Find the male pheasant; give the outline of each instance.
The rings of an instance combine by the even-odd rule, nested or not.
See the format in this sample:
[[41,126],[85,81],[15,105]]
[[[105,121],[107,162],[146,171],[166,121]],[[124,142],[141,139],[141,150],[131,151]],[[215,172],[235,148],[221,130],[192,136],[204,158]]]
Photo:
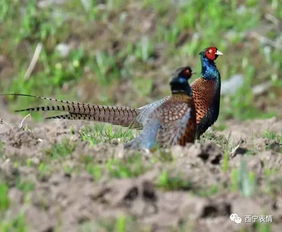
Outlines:
[[[48,100],[63,104],[64,105],[48,106],[43,106],[35,107],[19,110],[16,112],[27,111],[31,112],[34,111],[64,111],[68,113],[66,114],[49,117],[46,119],[56,119],[83,120],[91,120],[119,125],[127,127],[130,126],[134,128],[142,128],[148,116],[154,110],[169,99],[169,97],[165,97],[159,100],[136,109],[122,106],[108,106],[94,105],[76,102],[72,102],[61,100],[37,96],[22,94],[7,94],[12,95],[32,97]],[[208,48],[199,53],[202,66],[201,77],[195,80],[191,85],[196,111],[196,118],[197,128],[196,137],[199,138],[217,119],[219,114],[220,100],[220,93],[221,79],[220,74],[216,66],[215,61],[219,55],[224,55],[215,47],[208,47]]]
[[164,102],[149,113],[143,123],[143,129],[140,135],[127,144],[126,147],[133,148],[150,149],[157,144],[163,147],[167,147],[178,144],[183,146],[188,142],[193,143],[195,138],[196,128],[196,120],[195,107],[192,95],[192,90],[187,80],[192,76],[192,69],[188,66],[177,69],[170,83],[172,95]]

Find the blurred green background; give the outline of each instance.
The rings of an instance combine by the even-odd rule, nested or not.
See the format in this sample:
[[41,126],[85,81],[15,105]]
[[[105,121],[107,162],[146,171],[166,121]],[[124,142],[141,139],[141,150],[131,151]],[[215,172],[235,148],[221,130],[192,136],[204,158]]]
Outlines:
[[[281,117],[282,101],[282,21],[282,4],[277,0],[262,1],[258,0],[164,0],[160,1],[150,0],[137,1],[129,0],[0,0],[0,91],[6,93],[26,93],[94,103],[139,106],[169,94],[169,84],[170,75],[178,66],[191,65],[196,73],[195,78],[200,76],[200,63],[198,53],[208,46],[216,46],[225,54],[216,61],[226,89],[222,98],[220,122],[233,118],[240,120],[276,116]],[[12,109],[38,104],[37,99],[10,98],[6,101]],[[34,56],[35,66],[28,69]],[[227,82],[231,78],[234,82]]]

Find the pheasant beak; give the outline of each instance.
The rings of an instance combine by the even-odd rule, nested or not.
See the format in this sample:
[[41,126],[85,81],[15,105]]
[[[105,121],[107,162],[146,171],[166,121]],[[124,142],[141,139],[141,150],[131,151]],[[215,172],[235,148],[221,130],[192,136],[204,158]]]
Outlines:
[[192,75],[198,73],[194,71],[192,71],[191,75],[192,73]]
[[220,51],[218,49],[215,54],[219,56],[224,54]]

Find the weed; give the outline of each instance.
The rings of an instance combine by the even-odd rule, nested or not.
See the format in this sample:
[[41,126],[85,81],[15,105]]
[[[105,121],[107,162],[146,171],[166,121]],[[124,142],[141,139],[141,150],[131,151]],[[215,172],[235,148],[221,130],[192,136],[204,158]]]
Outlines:
[[54,144],[50,149],[46,151],[46,155],[54,159],[56,159],[63,158],[72,154],[72,153],[75,149],[76,145],[74,143],[67,139],[63,139],[62,142]]
[[48,164],[41,162],[43,163],[40,163],[38,167],[38,170],[40,174],[41,179],[43,177],[45,177],[51,174],[51,170],[52,170],[50,165],[46,165]]
[[20,190],[26,193],[31,191],[34,190],[35,186],[35,185],[32,181],[28,180],[26,180],[18,179],[16,183],[16,187]]
[[73,166],[66,164],[63,165],[63,170],[65,174],[70,174],[76,171],[77,169],[77,167],[75,166]]
[[160,175],[157,181],[156,185],[160,188],[162,188],[166,190],[190,190],[192,186],[192,183],[187,180],[184,179],[180,176],[173,176],[166,171],[163,171]]
[[270,232],[272,231],[271,227],[271,223],[260,223],[256,222],[255,225],[256,231],[261,232]]
[[194,194],[196,194],[198,196],[204,197],[208,197],[212,196],[216,194],[220,191],[220,189],[218,185],[211,185],[211,186],[203,188],[204,189],[199,189],[193,190]]
[[142,37],[139,42],[140,43],[137,43],[135,50],[135,56],[140,59],[144,62],[146,62],[150,57],[153,52],[154,48],[153,49],[153,44],[151,42],[148,38],[149,37]]
[[115,231],[120,232],[126,232],[127,230],[127,222],[128,218],[125,216],[123,215],[119,217],[116,220]]
[[282,150],[282,135],[276,133],[272,131],[265,131],[265,132],[263,136],[264,138],[268,140],[267,142],[266,140],[266,149],[274,150],[278,152],[281,152]]
[[1,159],[4,155],[4,147],[5,149],[4,144],[1,140],[0,143],[0,157]]
[[167,162],[169,163],[173,161],[174,159],[174,158],[171,152],[168,152],[162,149],[159,149],[158,151],[152,158],[153,161],[156,162],[160,161],[161,162]]
[[94,156],[93,155],[89,155],[81,154],[83,155],[79,156],[79,162],[85,165],[90,164],[88,163],[93,163],[94,161]]
[[111,159],[107,161],[106,166],[107,169],[109,173],[112,177],[119,178],[125,178],[136,177],[144,173],[147,169],[143,162],[142,155],[140,154],[136,154],[129,157],[124,160],[118,159]]
[[7,185],[3,182],[1,183],[0,181],[0,212],[5,210],[8,209],[8,208],[10,204],[10,200],[8,194],[8,190],[9,190]]
[[118,67],[116,63],[116,59],[112,55],[107,53],[107,52],[100,51],[96,53],[95,57],[95,61],[93,69],[98,78],[99,83],[102,85],[107,85],[113,81],[114,80],[119,78],[120,74]]
[[94,177],[96,181],[101,179],[102,175],[103,175],[102,168],[100,165],[97,165],[92,163],[88,163],[87,165],[86,163],[86,170],[90,175]]
[[9,231],[18,232],[26,232],[28,231],[26,223],[24,214],[23,213],[19,213],[16,217],[12,219],[6,220],[2,218],[0,221],[0,231],[3,232],[11,232]]
[[[98,222],[96,223],[87,223],[89,224],[83,227],[85,228],[89,227],[89,230],[85,229],[86,230],[81,230],[81,232],[99,231],[113,231],[118,232],[135,231],[139,231],[138,228],[134,227],[135,225],[131,222],[134,222],[134,218],[130,216],[121,214],[123,215],[119,215],[115,218],[105,219],[98,220]],[[96,228],[96,230],[94,229],[92,228]]]
[[229,154],[226,150],[223,155],[223,160],[221,166],[222,170],[225,172],[227,172],[228,171],[230,167],[229,160],[230,156],[229,158]]
[[81,139],[90,143],[90,145],[96,145],[100,143],[110,142],[111,141],[115,139],[117,139],[123,142],[127,141],[133,138],[133,134],[131,130],[120,128],[116,128],[111,125],[97,124],[93,125],[95,126],[91,126],[83,128],[80,132]]
[[[148,0],[139,3],[140,12],[150,9],[157,16],[154,20],[155,29],[144,33],[135,35],[135,30],[139,31],[138,27],[123,23],[128,16],[127,7],[128,1],[107,1],[102,10],[97,2],[83,1],[79,2],[69,1],[56,6],[55,10],[51,7],[38,7],[38,2],[33,0],[25,4],[19,1],[11,1],[3,0],[1,4],[0,19],[5,20],[3,27],[3,43],[1,43],[1,50],[15,61],[14,66],[17,74],[4,83],[3,88],[7,89],[12,92],[18,92],[48,94],[59,94],[65,96],[77,88],[77,82],[87,80],[90,75],[98,89],[119,83],[126,79],[138,87],[128,96],[142,96],[150,94],[155,82],[150,78],[145,78],[136,73],[144,73],[149,68],[159,78],[160,69],[155,69],[154,60],[163,62],[160,67],[180,65],[189,56],[195,56],[205,47],[216,42],[217,46],[232,54],[232,62],[226,58],[223,66],[219,64],[223,79],[237,73],[244,73],[244,86],[233,96],[223,98],[224,102],[221,113],[223,119],[232,117],[243,119],[258,117],[270,117],[274,113],[261,113],[254,105],[255,100],[252,91],[252,85],[259,80],[265,79],[265,74],[259,70],[271,66],[271,79],[274,86],[281,86],[278,73],[282,62],[279,51],[262,46],[258,50],[260,62],[252,62],[253,58],[250,52],[243,52],[237,48],[235,53],[232,48],[238,46],[244,41],[246,32],[260,25],[260,20],[264,13],[256,0],[251,4],[247,2],[239,7],[233,0],[230,4],[223,4],[221,0],[211,1],[207,4],[203,1],[192,0],[188,2],[182,1],[174,4],[170,1],[162,1],[161,5],[154,1]],[[23,78],[27,66],[30,61],[25,54],[33,51],[36,45],[34,41],[43,43],[43,49],[40,55],[37,66],[28,81]],[[67,56],[61,57],[56,51],[57,44],[69,40],[73,37],[81,41],[82,46],[78,48],[71,48]],[[279,18],[280,7],[273,3],[265,3],[273,16]],[[109,102],[116,97],[109,93],[104,96],[100,93],[99,95],[103,102]],[[92,26],[93,19],[96,25],[111,25],[110,28],[100,30]],[[24,43],[26,48],[25,52],[19,52],[15,45]],[[270,39],[275,39],[280,34],[276,31],[270,31]],[[25,99],[17,99],[16,105],[27,106]],[[105,38],[104,34],[105,30],[112,34]],[[224,16],[226,11],[230,12],[228,19]],[[217,40],[224,35],[226,39],[221,41]],[[148,61],[152,62],[152,67],[147,67]],[[68,91],[61,92],[63,86]],[[20,28],[20,30],[12,30],[12,28]],[[250,21],[249,15],[254,15]],[[95,34],[95,44],[92,41]],[[161,53],[159,48],[165,48]],[[79,15],[75,19],[72,15]],[[83,28],[90,28],[87,32]],[[93,45],[89,47],[89,40]],[[23,14],[17,14],[20,10]]]
[[239,190],[243,195],[249,197],[253,195],[255,193],[256,189],[256,177],[254,172],[248,171],[247,164],[245,160],[243,158],[240,163],[240,165],[239,169],[233,169],[231,173],[231,190],[235,191]]
[[265,138],[270,140],[274,140],[279,143],[282,144],[282,135],[279,134],[272,131],[265,131],[264,135],[262,136]]

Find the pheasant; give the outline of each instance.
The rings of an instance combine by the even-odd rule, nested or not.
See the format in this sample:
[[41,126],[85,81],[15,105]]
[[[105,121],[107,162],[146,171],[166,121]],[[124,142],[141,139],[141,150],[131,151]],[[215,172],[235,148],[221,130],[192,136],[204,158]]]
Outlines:
[[150,112],[150,113],[146,118],[143,124],[143,129],[138,137],[134,139],[125,146],[127,148],[133,148],[150,149],[157,144],[162,147],[166,147],[179,144],[183,146],[188,142],[193,143],[195,138],[196,128],[196,118],[195,107],[192,95],[192,90],[187,80],[192,76],[192,69],[188,66],[177,69],[170,83],[172,95],[160,105]]
[[[76,102],[72,102],[50,98],[23,94],[6,94],[11,95],[33,97],[51,101],[62,104],[64,105],[44,106],[35,107],[19,110],[16,112],[27,111],[31,112],[34,111],[63,111],[68,113],[49,117],[46,119],[57,119],[80,120],[90,120],[109,123],[116,125],[141,129],[146,121],[147,117],[158,107],[168,100],[170,97],[165,97],[152,103],[146,105],[139,108],[135,108],[120,106],[108,106],[94,105]],[[202,66],[201,77],[195,80],[191,85],[196,111],[196,120],[197,126],[196,137],[199,138],[217,119],[219,114],[220,100],[220,93],[221,79],[220,74],[216,66],[215,61],[219,55],[224,55],[215,47],[208,47],[208,48],[199,53]]]
[[[191,85],[196,112],[196,124],[197,122],[196,138],[199,139],[202,134],[217,120],[219,114],[220,102],[220,97],[221,79],[220,74],[218,70],[214,61],[216,60],[218,56],[223,55],[216,47],[208,47],[208,48],[199,53],[201,61],[202,68],[201,75],[202,77],[196,79]],[[169,96],[149,104],[144,106],[137,109],[139,111],[136,120],[139,123],[144,124],[144,122],[148,116],[153,110],[164,102],[168,100]]]

